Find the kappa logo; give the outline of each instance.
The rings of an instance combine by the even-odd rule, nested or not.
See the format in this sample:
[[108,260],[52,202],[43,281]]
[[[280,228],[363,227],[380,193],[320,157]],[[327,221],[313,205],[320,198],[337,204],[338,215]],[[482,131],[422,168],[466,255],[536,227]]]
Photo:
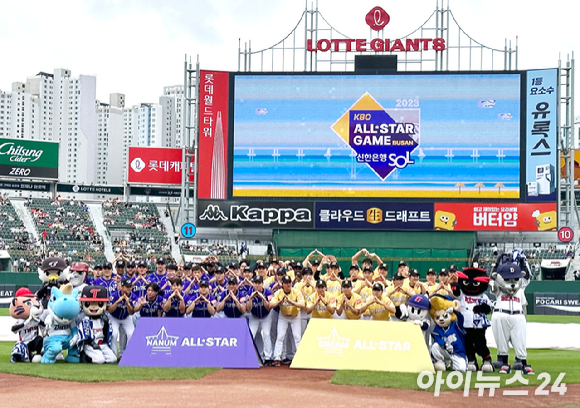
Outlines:
[[318,337],[318,346],[323,349],[323,355],[327,355],[331,354],[339,356],[343,356],[343,350],[349,348],[350,338],[346,338],[340,337],[337,331],[334,327],[331,332],[328,336],[324,337]]
[[151,347],[151,355],[159,353],[163,353],[170,356],[171,354],[171,348],[177,346],[178,336],[172,336],[168,334],[164,326],[160,330],[156,335],[152,336],[146,336],[146,345]]
[[228,219],[227,217],[219,207],[219,206],[210,204],[206,208],[203,213],[199,218],[200,220],[209,221],[227,221]]

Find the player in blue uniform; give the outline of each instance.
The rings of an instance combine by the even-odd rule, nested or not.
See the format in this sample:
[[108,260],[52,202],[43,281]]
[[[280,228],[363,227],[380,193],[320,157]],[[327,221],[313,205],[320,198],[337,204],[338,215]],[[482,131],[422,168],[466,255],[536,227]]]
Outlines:
[[175,278],[170,281],[171,287],[171,291],[165,291],[164,300],[163,310],[165,314],[165,317],[184,317],[186,310],[186,302],[185,295],[182,291],[182,280],[179,278]]
[[[111,316],[110,321],[113,329],[112,346],[113,351],[121,358],[126,346],[132,335],[134,330],[134,324],[131,316],[134,312],[131,299],[132,284],[130,280],[123,280],[121,283],[121,289],[112,293],[107,309]],[[122,331],[126,336],[119,339],[127,341],[120,341],[118,353],[117,352],[117,339]]]
[[242,316],[245,312],[245,305],[246,299],[239,292],[237,284],[237,278],[233,277],[228,278],[227,291],[222,292],[218,300],[219,302],[216,310],[219,312],[223,310],[226,317],[231,318],[237,318]]
[[194,318],[207,318],[211,317],[215,314],[216,310],[215,308],[217,303],[215,297],[211,295],[208,280],[202,280],[199,284],[199,292],[190,296],[187,302],[187,306],[186,313]]
[[146,295],[142,297],[137,297],[133,294],[133,302],[135,315],[138,311],[140,317],[161,317],[163,313],[163,298],[159,294],[159,287],[157,283],[153,282],[147,284],[146,291]]
[[161,257],[156,260],[156,271],[149,275],[149,282],[154,282],[158,284],[161,289],[165,285],[167,278],[165,259]]
[[262,355],[265,366],[271,366],[273,357],[273,348],[271,334],[272,314],[270,314],[270,308],[269,303],[272,299],[273,295],[269,289],[263,287],[263,280],[262,276],[256,276],[253,280],[253,288],[248,293],[248,300],[246,304],[246,309],[250,312],[249,321],[249,328],[255,340],[260,328],[262,329],[263,351]]
[[105,262],[103,265],[103,272],[101,277],[93,282],[94,285],[100,286],[104,286],[107,290],[110,300],[113,293],[117,292],[120,289],[119,284],[120,279],[117,275],[113,274],[113,268],[111,262]]

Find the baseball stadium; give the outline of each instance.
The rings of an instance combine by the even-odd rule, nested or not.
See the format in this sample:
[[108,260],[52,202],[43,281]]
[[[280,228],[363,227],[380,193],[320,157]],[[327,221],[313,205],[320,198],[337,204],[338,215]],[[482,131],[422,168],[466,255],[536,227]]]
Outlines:
[[27,407],[35,397],[47,408],[66,406],[68,399],[85,407],[140,405],[185,406],[293,407],[302,401],[325,407],[390,406],[501,406],[580,407],[580,254],[575,232],[580,226],[575,188],[580,178],[574,129],[574,58],[554,62],[553,68],[518,69],[518,45],[492,48],[467,35],[447,5],[440,1],[425,23],[399,39],[384,27],[395,18],[384,4],[362,12],[354,24],[369,25],[367,38],[351,38],[334,28],[317,5],[306,5],[293,31],[270,47],[258,50],[239,40],[237,71],[211,70],[185,56],[184,64],[182,148],[128,146],[125,185],[62,184],[63,143],[0,137],[0,407]]

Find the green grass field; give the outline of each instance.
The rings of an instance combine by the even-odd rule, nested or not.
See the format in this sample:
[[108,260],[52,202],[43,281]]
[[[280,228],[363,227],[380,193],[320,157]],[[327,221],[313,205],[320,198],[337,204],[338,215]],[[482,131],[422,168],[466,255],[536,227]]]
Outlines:
[[155,368],[133,367],[120,367],[116,364],[97,365],[89,364],[69,364],[62,362],[58,362],[54,365],[36,364],[27,363],[13,364],[9,362],[11,350],[13,346],[13,342],[0,342],[0,373],[6,373],[40,377],[66,381],[87,382],[123,381],[144,380],[166,380],[189,379],[199,379],[217,370],[217,368]]
[[[567,384],[580,383],[580,367],[577,363],[580,359],[580,351],[542,350],[528,350],[528,363],[532,365],[536,375],[524,377],[529,381],[528,386],[536,386],[542,384],[543,380],[536,377],[541,373],[547,372],[551,376],[548,391],[560,373],[566,373],[562,382]],[[417,384],[417,374],[383,372],[363,371],[350,371],[344,370],[335,372],[331,380],[332,384],[349,385],[356,385],[376,387],[421,390]],[[514,374],[500,376],[501,388],[508,387],[520,387],[524,385],[517,381],[510,385],[506,385],[506,380],[512,378]],[[472,372],[471,389],[475,389],[476,377]],[[446,384],[441,387],[441,391],[447,391],[451,389]],[[486,374],[484,376],[499,376],[498,372]],[[510,355],[510,363],[514,361],[513,349]],[[496,350],[491,348],[491,355],[495,358]],[[435,387],[433,385],[425,391],[433,392]],[[449,372],[445,372],[442,377],[446,379]],[[464,390],[462,385],[459,390]],[[489,391],[485,391],[487,396]]]

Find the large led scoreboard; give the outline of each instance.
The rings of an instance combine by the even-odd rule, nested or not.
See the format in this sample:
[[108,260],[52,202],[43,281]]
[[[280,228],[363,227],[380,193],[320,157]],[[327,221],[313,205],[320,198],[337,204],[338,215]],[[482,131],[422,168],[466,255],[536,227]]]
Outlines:
[[[558,172],[556,139],[558,90],[556,69],[489,72],[409,72],[386,75],[358,75],[354,73],[228,73],[201,70],[199,90],[206,92],[199,105],[200,145],[213,145],[223,167],[218,179],[225,186],[223,196],[199,202],[199,226],[257,226],[285,227],[272,214],[264,219],[264,209],[280,211],[286,202],[293,212],[301,201],[312,213],[310,219],[302,214],[304,228],[452,230],[553,230],[557,224],[556,208]],[[204,124],[204,111],[228,120],[220,125]],[[219,88],[228,91],[207,99],[207,92]],[[218,115],[210,109],[217,104],[227,111]],[[211,138],[222,131],[224,140],[210,142]],[[204,82],[216,88],[204,87]]]

